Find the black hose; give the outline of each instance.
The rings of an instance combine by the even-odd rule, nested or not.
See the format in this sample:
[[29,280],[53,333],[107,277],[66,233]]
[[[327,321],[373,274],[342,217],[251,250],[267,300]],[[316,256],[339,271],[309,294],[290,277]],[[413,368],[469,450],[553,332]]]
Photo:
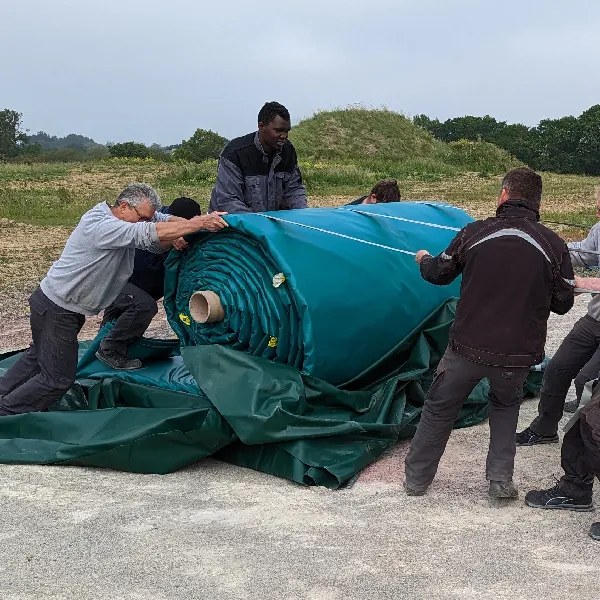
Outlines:
[[549,221],[543,220],[540,222],[547,224],[552,224],[561,225],[578,228],[588,229],[588,230],[592,228],[592,226],[580,224],[571,223],[559,222]]

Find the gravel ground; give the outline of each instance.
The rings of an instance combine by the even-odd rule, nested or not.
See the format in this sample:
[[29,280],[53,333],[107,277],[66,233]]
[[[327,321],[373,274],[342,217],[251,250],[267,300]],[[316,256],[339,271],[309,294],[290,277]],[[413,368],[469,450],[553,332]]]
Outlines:
[[[521,501],[525,490],[549,486],[560,473],[559,445],[518,449],[515,479],[521,489],[520,501],[496,502],[487,499],[484,466],[489,435],[486,423],[453,433],[435,481],[426,497],[409,499],[402,491],[403,461],[410,442],[402,442],[366,470],[351,488],[337,491],[303,487],[290,482],[209,459],[167,476],[141,475],[85,468],[0,465],[2,518],[0,557],[0,599],[5,600],[74,600],[305,599],[314,600],[423,598],[427,599],[562,600],[566,597],[595,600],[600,592],[598,580],[600,546],[586,536],[595,514],[532,510]],[[22,313],[0,321],[0,347],[22,347],[30,341],[24,291],[12,298]],[[551,316],[547,352],[553,353],[578,317],[585,313],[586,296],[581,296],[568,316]],[[537,399],[522,404],[520,427],[528,425],[536,411]],[[170,332],[162,311],[153,322],[151,334],[169,336]],[[89,319],[81,336],[93,337],[99,319]]]

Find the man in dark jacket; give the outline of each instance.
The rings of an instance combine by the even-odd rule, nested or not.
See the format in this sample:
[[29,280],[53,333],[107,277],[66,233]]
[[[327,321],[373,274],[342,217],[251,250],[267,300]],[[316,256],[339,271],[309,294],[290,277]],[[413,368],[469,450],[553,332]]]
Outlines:
[[[143,250],[135,250],[134,269],[128,281],[112,304],[105,309],[102,324],[115,320],[114,328],[103,338],[97,357],[113,368],[122,370],[126,364],[128,371],[142,366],[141,361],[134,359],[125,361],[121,358],[127,356],[127,351],[130,346],[143,336],[158,310],[157,302],[164,294],[165,261],[168,255],[168,248],[162,253],[154,253]],[[187,197],[176,198],[170,205],[161,208],[160,212],[182,219],[188,220],[202,213],[198,203]],[[181,249],[185,244],[178,240],[177,247]]]
[[[565,473],[556,485],[546,490],[532,490],[525,495],[525,503],[531,507],[543,509],[558,509],[582,512],[593,511],[592,495],[594,478],[600,476],[600,387],[596,383],[590,400],[575,418],[564,437],[561,452],[561,465]],[[589,535],[596,541],[600,541],[600,521],[591,524]]]
[[574,299],[574,273],[566,244],[557,234],[538,223],[542,189],[542,178],[530,168],[519,168],[507,173],[503,180],[496,217],[470,223],[460,231],[445,251],[435,258],[426,251],[418,251],[417,257],[422,277],[435,285],[447,285],[462,273],[461,293],[447,349],[438,366],[435,378],[424,405],[419,425],[407,456],[405,489],[409,495],[422,495],[433,480],[459,410],[475,386],[485,377],[491,382],[489,410],[490,444],[486,468],[491,497],[512,498],[519,494],[512,481],[516,447],[515,436],[523,384],[531,366],[543,362],[548,313],[564,314],[572,307]]
[[401,196],[398,184],[395,179],[384,179],[377,182],[369,194],[369,195],[361,197],[347,204],[347,206],[355,205],[397,202],[401,201]]
[[231,213],[256,212],[307,208],[306,190],[303,184],[295,149],[287,137],[291,128],[289,111],[283,106],[275,101],[264,104],[258,115],[258,131],[232,140],[221,153],[219,161],[216,184],[212,192],[209,208],[209,212],[216,211]]

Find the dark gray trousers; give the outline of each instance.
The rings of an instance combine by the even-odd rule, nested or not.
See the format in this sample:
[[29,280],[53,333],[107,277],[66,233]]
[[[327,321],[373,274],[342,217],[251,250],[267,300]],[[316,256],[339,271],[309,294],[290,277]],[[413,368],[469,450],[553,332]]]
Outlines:
[[571,383],[582,371],[582,377],[592,376],[587,380],[598,378],[598,370],[593,375],[592,368],[596,368],[596,364],[593,360],[600,347],[600,323],[588,315],[584,315],[575,325],[571,331],[565,338],[545,369],[539,403],[538,415],[529,427],[538,435],[551,436],[556,434],[558,430],[558,425],[563,415],[564,404]]
[[592,357],[584,366],[576,376],[573,383],[576,391],[576,399],[578,403],[581,401],[581,397],[586,383],[598,378],[600,374],[600,345]]
[[581,415],[579,422],[574,424],[564,436],[561,452],[561,465],[565,473],[559,484],[561,489],[573,498],[582,502],[591,502],[594,477],[600,477],[600,446],[598,437],[588,423],[584,415]]
[[529,372],[529,368],[510,368],[494,367],[471,362],[458,355],[448,348],[440,361],[433,384],[427,396],[418,426],[405,461],[406,483],[415,490],[426,490],[433,480],[460,409],[472,391],[482,378],[490,379],[489,410],[490,442],[486,466],[487,480],[506,481],[512,479],[516,449],[515,437],[523,386]]
[[102,350],[113,350],[125,355],[129,346],[142,337],[158,310],[157,302],[146,292],[131,283],[127,283],[115,301],[105,310],[103,323],[116,319],[113,329],[103,338],[101,345]]
[[31,312],[30,321],[33,341],[30,346],[0,380],[0,412],[2,416],[45,410],[66,393],[75,380],[78,357],[78,345],[77,336],[85,321],[85,316],[61,308],[49,300],[39,287],[29,299]]

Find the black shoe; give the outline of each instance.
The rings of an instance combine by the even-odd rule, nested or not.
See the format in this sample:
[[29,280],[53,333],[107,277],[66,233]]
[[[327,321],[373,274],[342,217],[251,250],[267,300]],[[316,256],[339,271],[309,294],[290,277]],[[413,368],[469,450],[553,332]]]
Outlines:
[[596,523],[592,523],[589,533],[589,535],[592,539],[596,541],[600,541],[600,522],[594,522]]
[[589,502],[573,499],[560,488],[559,483],[553,487],[547,490],[531,491],[526,494],[525,499],[525,503],[529,506],[535,508],[568,510],[582,512],[594,511],[594,507],[590,498]]
[[409,484],[405,482],[404,484],[404,488],[407,496],[422,496],[425,494],[426,490],[418,490],[410,486]]
[[96,358],[112,368],[116,370],[136,370],[142,368],[142,362],[138,359],[130,359],[125,355],[113,350],[105,350],[99,349],[95,354]]
[[493,498],[499,498],[503,499],[516,498],[518,497],[518,490],[512,480],[506,481],[494,481],[490,480],[489,486],[488,495]]
[[539,435],[534,432],[529,427],[520,433],[516,433],[516,446],[531,446],[541,444],[559,443],[559,438],[557,434],[551,436],[547,436]]
[[575,413],[577,410],[579,406],[579,402],[577,401],[570,401],[565,403],[564,408],[564,412],[571,413]]

